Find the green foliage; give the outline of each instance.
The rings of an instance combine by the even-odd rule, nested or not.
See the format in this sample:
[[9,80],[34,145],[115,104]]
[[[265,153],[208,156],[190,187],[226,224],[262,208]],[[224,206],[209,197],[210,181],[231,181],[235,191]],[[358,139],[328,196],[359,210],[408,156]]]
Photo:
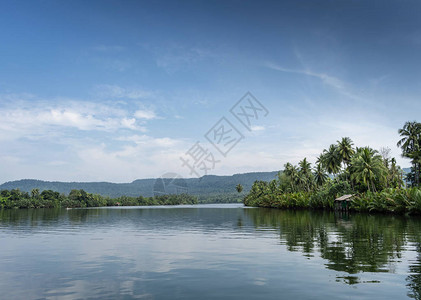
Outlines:
[[351,202],[350,210],[362,212],[369,212],[421,214],[421,189],[417,188],[402,189],[398,188],[390,188],[377,192],[368,191],[363,193],[356,193],[347,181],[333,182],[329,182],[319,189],[312,192],[304,192],[282,193],[281,190],[271,183],[256,181],[250,192],[244,199],[245,206],[251,206],[286,209],[318,209],[333,210],[333,204],[335,199],[340,196],[346,194],[354,194],[355,196]]
[[412,166],[411,171],[412,175],[408,178],[413,186],[420,186],[421,182],[420,178],[421,166],[421,123],[414,121],[412,122],[406,122],[403,127],[403,128],[398,131],[401,137],[401,138],[396,145],[402,149],[402,155],[407,158],[411,159]]
[[[89,193],[116,198],[123,196],[137,197],[139,195],[146,197],[152,197],[154,189],[155,179],[142,179],[136,180],[130,183],[89,182],[52,182],[26,179],[17,181],[7,182],[0,185],[0,190],[10,190],[18,188],[22,191],[30,192],[34,189],[38,188],[41,193],[44,190],[51,190],[68,195],[73,190],[83,190]],[[237,193],[232,189],[238,184],[243,185],[243,192],[248,192],[255,180],[260,180],[269,181],[276,178],[277,172],[253,172],[241,174],[235,174],[231,176],[223,176],[207,175],[200,178],[187,178],[183,179],[187,187],[189,194],[196,195],[202,200],[206,202],[210,199],[214,199],[219,202],[226,199],[225,195],[230,194],[229,198],[236,201],[241,198],[238,194],[234,197],[231,195]]]
[[358,211],[380,212],[395,213],[421,214],[421,190],[417,188],[399,189],[393,188],[389,188],[379,192],[374,193],[369,191],[365,193],[361,194],[354,198],[351,204],[351,209]]
[[323,167],[328,173],[333,174],[337,174],[340,170],[342,159],[342,158],[339,152],[338,147],[338,146],[333,144],[328,147],[330,148],[324,150],[320,157],[320,161]]
[[355,183],[360,186],[360,189],[376,191],[379,187],[385,186],[388,171],[384,164],[381,156],[376,153],[378,152],[368,147],[358,148],[356,153],[351,160],[350,171],[351,175],[351,179]]
[[170,195],[163,195],[151,197],[133,197],[123,196],[116,198],[104,197],[97,194],[90,194],[83,190],[72,190],[67,196],[51,190],[45,190],[40,193],[38,189],[31,190],[31,196],[26,192],[22,192],[18,189],[13,190],[4,190],[0,192],[0,209],[23,208],[55,208],[66,207],[73,208],[90,207],[113,206],[134,206],[157,205],[169,205],[192,204],[197,204],[198,200],[196,196],[186,194]]
[[[382,151],[382,155],[369,147],[354,148],[351,138],[345,137],[333,144],[319,156],[312,174],[311,166],[305,158],[296,166],[286,162],[284,171],[278,173],[277,179],[270,182],[256,181],[244,199],[244,204],[250,206],[299,209],[304,208],[331,210],[337,197],[347,194],[355,195],[349,209],[357,211],[398,213],[421,214],[421,190],[413,188],[403,189],[403,171],[396,163],[396,159],[387,157],[390,151]],[[398,144],[413,162],[417,162],[416,156],[419,150],[421,123],[411,122],[404,125],[404,129],[399,131],[402,137]],[[413,177],[412,181],[416,181],[418,177],[415,165],[409,175]],[[333,179],[329,178],[326,172],[334,175]]]
[[199,195],[198,198],[198,203],[204,204],[211,203],[242,203],[243,201],[244,193],[239,194],[238,192],[230,192],[232,193],[228,193],[220,194],[219,193],[204,195]]

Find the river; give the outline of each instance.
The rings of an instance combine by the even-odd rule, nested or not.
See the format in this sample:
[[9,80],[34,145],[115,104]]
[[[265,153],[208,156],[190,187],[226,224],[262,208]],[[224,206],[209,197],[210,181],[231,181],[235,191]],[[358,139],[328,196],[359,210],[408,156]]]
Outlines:
[[273,209],[246,208],[239,204],[208,205],[152,207],[117,207],[113,208],[5,210],[0,212],[0,299],[300,299],[404,299],[409,297],[421,299],[421,218],[412,217],[308,211],[285,211]]

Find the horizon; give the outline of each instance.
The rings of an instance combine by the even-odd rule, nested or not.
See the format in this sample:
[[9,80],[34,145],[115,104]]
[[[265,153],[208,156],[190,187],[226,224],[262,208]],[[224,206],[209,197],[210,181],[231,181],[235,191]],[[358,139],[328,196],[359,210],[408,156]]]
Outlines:
[[[48,182],[69,183],[101,183],[122,184],[130,184],[138,180],[154,180],[162,178],[174,178],[172,177],[158,177],[154,178],[150,177],[151,178],[137,178],[130,182],[122,182],[100,181],[88,181],[90,182],[82,181],[62,181],[52,180],[54,181],[46,180],[42,180],[30,178],[24,178],[16,180],[8,181],[4,182],[0,182],[0,185],[11,182],[24,181],[39,181]],[[281,170],[277,171],[268,171],[260,172],[258,171],[254,172],[236,173],[229,175],[217,175],[211,174],[205,175],[199,178],[195,177],[183,177],[182,179],[186,180],[193,179],[197,179],[200,181],[202,177],[208,176],[229,177],[235,176],[236,175],[240,175],[258,173],[270,173],[281,172],[284,170]]]
[[[332,2],[292,1],[255,3],[251,1],[182,1],[177,4],[169,1],[147,2],[127,1],[123,4],[112,0],[59,2],[51,1],[16,2],[4,0],[0,5],[0,32],[2,36],[0,84],[0,183],[31,178],[44,181],[129,183],[139,179],[154,179],[171,172],[187,178],[195,178],[180,159],[199,142],[212,155],[214,166],[207,175],[230,176],[237,174],[282,170],[286,161],[295,164],[305,157],[313,164],[320,153],[342,137],[350,137],[358,147],[369,146],[377,150],[383,147],[391,147],[391,154],[402,168],[409,168],[410,160],[401,157],[401,151],[396,145],[399,139],[398,130],[407,121],[417,120],[421,107],[421,68],[421,21],[419,14],[421,3],[392,1],[342,1]],[[239,138],[224,149],[212,146],[210,130],[222,121],[233,127]],[[250,124],[246,124],[231,111],[247,92],[256,98],[247,97],[261,109]]]

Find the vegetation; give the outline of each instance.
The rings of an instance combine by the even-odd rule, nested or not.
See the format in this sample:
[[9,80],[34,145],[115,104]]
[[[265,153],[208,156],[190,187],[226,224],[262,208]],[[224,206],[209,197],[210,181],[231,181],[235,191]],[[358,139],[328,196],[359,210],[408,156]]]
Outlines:
[[406,122],[401,130],[399,128],[399,133],[402,138],[398,141],[397,146],[401,148],[404,156],[410,159],[412,164],[411,171],[408,177],[413,186],[420,186],[421,155],[421,123],[413,121],[414,122]]
[[[397,144],[402,150],[402,156],[411,159],[412,166],[411,172],[404,178],[404,172],[396,163],[396,159],[389,156],[390,148],[383,148],[378,151],[368,147],[355,147],[351,139],[346,137],[331,145],[320,154],[313,169],[305,157],[296,167],[290,163],[286,163],[283,173],[279,172],[277,178],[269,182],[263,181],[256,181],[244,199],[244,205],[266,207],[300,209],[306,208],[319,209],[333,209],[334,200],[339,196],[346,194],[355,194],[350,209],[357,211],[369,211],[403,213],[421,213],[420,165],[421,161],[421,123],[413,122],[407,122],[399,132],[402,138]],[[411,187],[405,187],[406,182]]]
[[[145,197],[153,197],[156,179],[141,179],[128,183],[90,182],[52,182],[36,180],[28,180],[23,180],[8,182],[0,185],[0,190],[7,190],[18,189],[22,191],[30,193],[34,188],[38,188],[41,192],[44,190],[51,190],[68,195],[73,190],[78,190],[82,189],[88,193],[97,194],[107,197],[117,198],[123,196],[137,197],[141,195]],[[270,181],[276,177],[277,171],[272,172],[255,172],[240,174],[235,174],[231,176],[219,176],[209,175],[198,178],[188,178],[180,179],[184,181],[183,186],[187,187],[188,194],[194,195],[198,196],[200,203],[211,203],[212,201],[220,203],[231,202],[241,202],[245,192],[249,191],[255,180],[259,180]],[[232,188],[241,183],[243,187],[243,193],[238,193]]]
[[31,193],[23,192],[17,189],[11,190],[2,190],[0,193],[0,209],[23,208],[55,208],[66,207],[70,208],[83,207],[120,206],[135,206],[160,205],[198,204],[198,200],[196,196],[184,194],[174,195],[163,195],[151,197],[133,197],[123,196],[116,198],[104,197],[100,195],[87,193],[83,190],[72,190],[67,196],[51,190],[45,190],[40,193],[39,189],[33,189]]

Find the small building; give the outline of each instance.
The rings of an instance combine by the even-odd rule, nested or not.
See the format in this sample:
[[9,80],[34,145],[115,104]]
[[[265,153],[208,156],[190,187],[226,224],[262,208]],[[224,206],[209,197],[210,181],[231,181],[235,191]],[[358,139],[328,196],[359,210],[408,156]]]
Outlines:
[[354,195],[350,194],[349,194],[336,198],[334,201],[334,208],[335,210],[344,211],[348,211],[350,206],[350,202],[351,202]]

